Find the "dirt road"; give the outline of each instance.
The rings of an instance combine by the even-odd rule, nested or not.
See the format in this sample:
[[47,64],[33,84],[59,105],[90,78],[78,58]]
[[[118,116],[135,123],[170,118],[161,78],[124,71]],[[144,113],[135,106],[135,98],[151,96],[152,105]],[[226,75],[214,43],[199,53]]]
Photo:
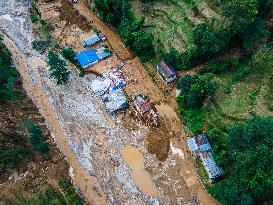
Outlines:
[[29,96],[37,106],[44,117],[48,126],[50,131],[56,136],[55,140],[61,151],[67,158],[71,167],[73,168],[74,180],[77,186],[80,187],[86,198],[91,204],[96,204],[100,205],[107,204],[105,200],[104,193],[101,191],[100,186],[96,178],[90,175],[79,163],[75,156],[71,153],[71,149],[68,143],[68,138],[62,130],[57,119],[52,107],[49,103],[48,99],[41,87],[40,82],[42,82],[38,80],[36,85],[34,85],[31,78],[29,74],[27,63],[25,56],[20,52],[18,48],[8,37],[4,35],[4,43],[12,54],[13,59],[16,67],[19,71],[22,77],[23,86]]
[[82,15],[90,22],[98,28],[107,38],[111,46],[115,51],[120,59],[124,61],[127,60],[133,59],[134,57],[134,55],[126,48],[122,42],[121,38],[117,35],[115,31],[114,31],[107,25],[98,19],[97,15],[94,13],[89,9],[87,7],[84,3],[83,0],[79,0],[77,4],[75,6],[76,8],[79,12]]
[[[92,204],[107,204],[106,200],[111,204],[152,204],[157,200],[164,204],[192,204],[191,197],[197,195],[203,205],[212,205],[216,204],[203,189],[196,176],[190,156],[186,153],[187,149],[184,130],[181,134],[181,125],[176,113],[170,105],[166,105],[161,113],[170,128],[181,135],[181,141],[177,141],[176,146],[180,147],[185,157],[177,160],[175,154],[171,152],[167,160],[161,164],[154,156],[147,152],[146,145],[148,128],[140,125],[134,125],[134,129],[128,129],[123,126],[120,119],[112,119],[106,112],[101,102],[92,96],[88,88],[90,80],[73,75],[67,85],[61,86],[56,86],[53,80],[48,79],[48,71],[42,59],[44,56],[25,55],[20,52],[15,44],[5,37],[5,42],[13,54],[14,60],[23,78],[23,85],[29,95],[40,110],[45,119],[48,126],[54,135],[57,144],[73,169],[76,184],[81,190],[88,201]],[[81,1],[75,8],[107,36],[110,44],[116,54],[125,63],[127,80],[126,91],[128,95],[134,95],[142,92],[150,97],[152,101],[158,104],[163,100],[167,103],[171,100],[166,98],[153,82],[137,58],[131,60],[131,54],[124,46],[119,36],[106,25],[99,20],[95,14],[90,12]],[[137,147],[144,156],[144,165],[152,177],[153,182],[161,192],[160,196],[156,199],[141,192],[135,185],[131,176],[131,171],[121,158],[121,149],[128,144]],[[12,36],[20,38],[22,33],[15,35],[17,30],[12,30],[9,24],[4,28]],[[100,65],[95,65],[100,69]],[[31,51],[24,52],[29,54]],[[5,21],[11,24],[9,20]],[[58,19],[54,20],[59,23]]]

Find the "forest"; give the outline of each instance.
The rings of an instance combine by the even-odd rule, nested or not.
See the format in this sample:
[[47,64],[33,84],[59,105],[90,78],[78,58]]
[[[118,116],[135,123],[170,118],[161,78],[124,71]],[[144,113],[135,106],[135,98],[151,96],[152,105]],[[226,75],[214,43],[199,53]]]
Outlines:
[[[198,70],[193,74],[184,75],[177,83],[177,89],[182,90],[177,98],[180,118],[194,135],[205,131],[212,145],[217,163],[223,167],[226,173],[225,177],[218,182],[206,186],[208,191],[223,204],[231,205],[272,204],[273,200],[273,166],[272,153],[273,137],[273,45],[272,0],[228,0],[219,1],[171,0],[167,1],[153,0],[107,0],[103,1],[93,0],[93,8],[97,10],[99,17],[113,27],[120,35],[127,46],[145,63],[150,63],[154,65],[161,59],[172,65],[178,72],[194,68]],[[208,18],[200,8],[203,4],[207,5],[215,15]],[[182,32],[168,27],[168,23],[173,24],[175,29],[181,26]],[[174,38],[175,45],[167,42],[166,38]],[[168,13],[168,9],[174,13]],[[195,17],[188,15],[193,13]]]

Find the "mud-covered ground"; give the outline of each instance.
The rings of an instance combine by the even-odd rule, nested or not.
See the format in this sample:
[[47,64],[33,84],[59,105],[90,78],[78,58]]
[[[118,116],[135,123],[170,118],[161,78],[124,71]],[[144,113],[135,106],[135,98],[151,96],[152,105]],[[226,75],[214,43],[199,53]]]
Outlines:
[[[92,69],[100,72],[108,70],[117,64],[124,64],[123,71],[127,84],[125,90],[128,95],[143,93],[149,96],[158,109],[161,121],[164,125],[156,132],[132,118],[129,122],[124,123],[122,115],[110,116],[106,111],[101,99],[93,95],[90,88],[92,76],[88,76],[81,78],[77,76],[74,68],[70,66],[71,74],[68,84],[57,86],[54,80],[48,78],[49,71],[45,61],[46,54],[41,55],[31,49],[31,41],[35,39],[29,17],[28,5],[15,0],[0,1],[0,29],[6,35],[5,42],[13,54],[15,64],[20,72],[23,80],[23,86],[29,96],[38,108],[57,145],[66,158],[73,171],[75,185],[80,189],[87,201],[93,204],[172,204],[196,204],[200,200],[201,204],[212,204],[216,203],[207,195],[198,181],[183,139],[185,135],[178,118],[172,107],[169,106],[171,97],[165,96],[153,82],[137,58],[132,58],[131,54],[123,45],[119,37],[84,6],[80,0],[76,8],[81,15],[107,35],[109,45],[113,52],[113,56],[106,60],[93,66]],[[84,31],[75,24],[67,24],[66,20],[60,18],[60,10],[55,8],[62,5],[61,1],[56,1],[53,6],[40,2],[39,7],[42,14],[55,28],[52,34],[53,38],[63,46],[74,45],[78,51],[84,36],[91,35],[91,31]],[[152,182],[159,191],[159,195],[153,195],[143,191],[132,178],[132,171],[122,158],[122,150],[127,145],[131,145],[139,149],[144,158],[144,167],[149,175]],[[152,153],[161,152],[162,143],[157,144],[157,140],[165,137],[163,146],[168,155],[166,161],[159,161],[155,155],[148,152],[148,136],[154,136],[150,142],[154,143]],[[171,147],[168,141],[173,137]]]

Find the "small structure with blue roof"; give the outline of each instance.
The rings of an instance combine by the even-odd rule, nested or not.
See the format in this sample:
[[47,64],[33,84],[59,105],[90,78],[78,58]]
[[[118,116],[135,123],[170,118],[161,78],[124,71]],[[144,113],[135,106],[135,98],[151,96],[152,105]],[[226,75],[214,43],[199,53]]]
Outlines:
[[86,50],[82,52],[77,55],[76,54],[76,58],[79,62],[81,66],[81,67],[85,68],[98,62],[100,59],[95,51],[95,50],[90,49],[92,50]]
[[94,45],[102,40],[101,39],[98,35],[94,34],[96,35],[93,35],[90,37],[84,40],[83,47],[86,47]]
[[208,141],[206,134],[203,133],[187,140],[187,142],[189,149],[194,157],[198,157],[202,161],[211,182],[214,182],[217,177],[224,175],[224,170],[216,164],[212,154],[212,148]]

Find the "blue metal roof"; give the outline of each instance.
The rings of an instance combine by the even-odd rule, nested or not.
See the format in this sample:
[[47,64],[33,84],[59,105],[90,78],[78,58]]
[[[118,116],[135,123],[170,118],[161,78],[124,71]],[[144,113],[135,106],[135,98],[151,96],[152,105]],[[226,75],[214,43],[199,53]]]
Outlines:
[[95,51],[93,50],[87,50],[85,51],[84,51],[78,54],[76,57],[82,67],[85,68],[93,64],[99,60],[99,58]]
[[84,44],[83,45],[84,47],[88,46],[93,45],[100,41],[100,40],[99,36],[95,35],[91,36],[91,37],[84,40]]
[[194,138],[190,138],[187,140],[188,146],[190,151],[193,152],[197,150],[198,150],[198,148],[195,142],[195,139]]

